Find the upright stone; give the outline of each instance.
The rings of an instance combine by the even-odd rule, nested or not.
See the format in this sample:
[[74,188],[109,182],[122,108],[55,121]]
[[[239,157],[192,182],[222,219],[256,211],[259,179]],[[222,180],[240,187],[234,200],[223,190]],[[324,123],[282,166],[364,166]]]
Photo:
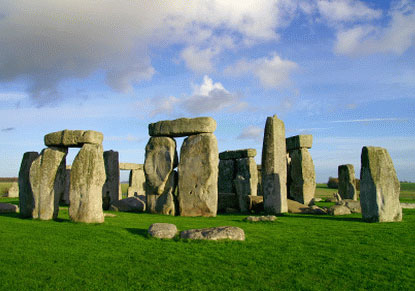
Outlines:
[[69,215],[72,221],[90,223],[100,223],[104,222],[104,217],[102,207],[102,190],[106,179],[105,168],[102,145],[90,144],[84,144],[73,162],[71,171],[70,188],[70,198]]
[[146,147],[144,169],[146,180],[147,211],[151,213],[167,214],[171,215],[175,213],[175,203],[174,199],[175,179],[173,170],[177,165],[178,161],[176,147],[176,143],[174,139],[169,137],[151,137]]
[[340,165],[338,168],[338,176],[339,180],[338,191],[342,199],[350,199],[357,200],[357,192],[355,182],[355,173],[354,166],[350,164],[346,164],[344,165]]
[[11,186],[9,187],[7,195],[8,198],[15,198],[19,197],[19,189],[18,182],[13,182]]
[[34,204],[34,200],[32,188],[30,182],[30,169],[33,162],[38,158],[39,154],[38,152],[26,152],[23,156],[19,172],[18,180],[19,188],[19,200],[20,216],[24,218],[31,218],[33,214]]
[[130,171],[129,180],[129,186],[127,192],[127,197],[131,197],[136,196],[145,195],[146,191],[145,188],[146,182],[144,169],[142,164],[142,168],[133,169]]
[[65,174],[65,183],[64,192],[63,196],[61,200],[64,204],[69,205],[70,203],[69,195],[70,189],[70,179],[71,167],[67,165],[66,167]]
[[52,147],[44,149],[33,163],[30,169],[30,182],[33,193],[34,202],[34,206],[32,214],[32,218],[38,218],[42,220],[48,220],[57,218],[59,209],[59,202],[64,192],[66,162],[67,148],[62,148]]
[[400,184],[395,171],[392,160],[386,149],[378,147],[363,147],[361,157],[360,190],[360,200],[363,220],[370,222],[393,222],[402,220],[402,211],[399,199],[400,191]]
[[315,193],[316,184],[315,179],[315,170],[312,158],[307,148],[301,148],[299,149],[292,150],[289,152],[290,160],[290,195],[294,200],[306,205],[308,205],[314,197]]
[[262,181],[262,188],[264,199],[264,209],[267,213],[274,214],[284,213],[287,212],[287,192],[286,188],[287,174],[286,147],[285,130],[284,123],[275,115],[272,117],[268,117],[266,123],[264,134],[262,157],[262,165],[261,169]]
[[258,179],[257,166],[255,161],[253,157],[248,158],[244,158],[236,159],[236,167],[237,171],[235,180],[234,180],[236,192],[238,198],[240,211],[243,212],[248,212],[247,196],[251,195],[252,196],[257,196]]
[[179,198],[180,216],[216,216],[217,211],[218,193],[218,150],[216,137],[209,132],[204,134],[192,135],[185,139],[181,148],[180,161],[178,169],[179,175]]
[[116,151],[109,150],[111,151],[105,151],[103,156],[104,160],[105,167],[106,179],[102,192],[103,200],[103,207],[105,210],[109,209],[110,205],[116,201],[122,199],[122,193],[119,192],[120,177],[119,160],[119,153]]
[[233,180],[235,176],[235,161],[233,160],[220,160],[219,163],[218,185],[218,192],[221,193],[235,193],[234,185],[233,184]]

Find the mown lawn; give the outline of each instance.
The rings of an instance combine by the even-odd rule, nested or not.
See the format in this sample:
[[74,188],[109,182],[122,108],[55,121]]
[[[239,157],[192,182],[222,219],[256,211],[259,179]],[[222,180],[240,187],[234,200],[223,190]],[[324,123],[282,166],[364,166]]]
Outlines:
[[[359,214],[339,217],[286,214],[273,223],[249,223],[243,221],[244,215],[220,215],[215,218],[194,218],[128,213],[116,213],[116,217],[106,219],[105,224],[91,225],[69,222],[67,208],[61,208],[58,221],[42,221],[21,219],[14,215],[0,215],[0,290],[119,290],[126,289],[149,290],[363,290],[415,290],[415,210],[404,210],[403,223],[363,223]],[[246,242],[205,242],[177,240],[160,240],[147,237],[147,228],[154,222],[167,222],[176,224],[179,230],[228,225],[240,227],[246,232]]]

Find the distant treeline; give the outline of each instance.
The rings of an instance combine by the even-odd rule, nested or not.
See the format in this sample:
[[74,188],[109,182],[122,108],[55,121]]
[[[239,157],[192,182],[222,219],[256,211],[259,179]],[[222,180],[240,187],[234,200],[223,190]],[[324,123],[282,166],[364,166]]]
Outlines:
[[0,182],[17,182],[18,180],[18,178],[16,177],[0,177]]

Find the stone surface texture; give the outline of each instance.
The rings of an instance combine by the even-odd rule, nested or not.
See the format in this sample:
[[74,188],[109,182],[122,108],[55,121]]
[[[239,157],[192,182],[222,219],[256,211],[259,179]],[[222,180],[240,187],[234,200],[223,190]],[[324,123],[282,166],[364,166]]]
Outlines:
[[233,160],[237,159],[255,157],[257,153],[256,150],[257,149],[243,149],[239,150],[226,151],[219,153],[219,159],[222,160]]
[[284,123],[275,115],[272,117],[268,117],[265,126],[262,155],[262,188],[264,199],[264,211],[271,214],[287,213],[287,191],[286,187],[287,175],[286,149],[285,130]]
[[338,205],[343,205],[349,208],[352,213],[361,213],[361,208],[360,201],[358,201],[350,199],[344,199],[336,203]]
[[237,227],[229,226],[224,226],[220,227],[217,227],[201,229],[192,229],[181,232],[180,236],[182,239],[203,240],[220,240],[225,239],[243,241],[245,240],[245,234],[243,229]]
[[148,234],[152,237],[163,239],[171,239],[175,237],[178,232],[177,228],[174,224],[164,223],[155,223],[150,226],[148,230]]
[[133,169],[130,171],[129,180],[129,186],[127,190],[127,197],[131,197],[141,195],[145,195],[146,191],[146,181],[144,169],[143,167],[139,169]]
[[0,213],[15,213],[19,212],[19,207],[16,205],[9,203],[1,203],[0,201]]
[[304,148],[311,148],[312,146],[312,142],[313,140],[312,135],[298,135],[296,136],[290,137],[286,139],[286,143],[287,151]]
[[369,222],[394,222],[402,220],[402,210],[399,199],[400,191],[400,184],[395,171],[391,157],[386,149],[379,147],[363,147],[361,157],[360,190],[360,200],[363,220]]
[[145,194],[137,197],[130,197],[116,201],[108,208],[112,211],[127,212],[144,212],[146,209],[146,198]]
[[13,182],[11,186],[10,186],[8,190],[7,197],[11,198],[15,198],[19,197],[19,189],[18,182]]
[[103,138],[103,134],[100,132],[89,130],[65,130],[61,131],[55,132],[45,135],[44,140],[45,145],[51,147],[51,146],[62,147],[81,147],[85,144],[102,144]]
[[354,166],[350,164],[346,164],[344,165],[340,165],[338,168],[338,180],[339,178],[338,189],[339,195],[344,199],[348,199],[357,200],[357,192],[355,184],[355,173]]
[[140,169],[142,170],[144,166],[143,164],[129,163],[119,163],[119,166],[120,170],[136,170]]
[[161,121],[154,123],[149,124],[149,136],[161,136],[176,137],[180,137],[198,134],[203,133],[213,133],[216,129],[217,123],[213,118],[209,117],[200,117],[196,118],[182,118],[174,120]]
[[102,207],[102,191],[106,178],[105,168],[103,156],[103,150],[102,145],[89,144],[85,144],[74,159],[71,170],[70,187],[70,198],[69,215],[71,220],[75,222],[94,223],[100,223],[104,222],[104,219]]
[[72,169],[68,168],[68,164],[66,167],[65,174],[65,178],[64,193],[62,199],[61,197],[61,202],[65,204],[65,205],[69,205],[70,203],[69,195],[70,187],[70,176],[71,170]]
[[289,154],[291,160],[290,167],[290,197],[299,202],[308,205],[312,200],[314,198],[316,185],[315,176],[315,170],[313,161],[310,154],[306,148],[291,150]]
[[59,209],[59,202],[64,192],[67,148],[45,148],[38,157],[32,164],[30,170],[30,182],[33,193],[34,203],[32,217],[36,219],[48,220],[57,218]]
[[332,205],[328,210],[328,214],[336,216],[339,215],[348,215],[352,213],[350,209],[347,206],[343,205]]
[[105,151],[103,156],[104,158],[105,171],[106,175],[106,180],[103,187],[102,191],[103,203],[103,209],[105,210],[109,209],[109,206],[116,201],[122,199],[122,194],[119,190],[120,180],[119,157],[119,153],[116,151],[109,150],[111,151]]
[[30,169],[33,162],[38,158],[39,154],[38,152],[25,152],[22,159],[18,177],[19,191],[19,200],[20,216],[24,218],[28,218],[32,217],[33,213],[34,205],[34,198],[32,188],[30,182]]
[[220,160],[219,163],[218,184],[218,189],[219,193],[235,193],[235,190],[233,181],[235,177],[235,161],[233,160]]
[[218,195],[218,149],[216,137],[210,133],[189,136],[184,141],[181,148],[180,161],[178,169],[179,175],[179,183],[178,196],[180,212],[180,216],[216,216],[217,211]]
[[269,216],[251,216],[247,217],[244,219],[245,221],[254,222],[272,222],[278,219],[276,218],[278,217],[271,215],[267,215]]
[[177,184],[178,175],[176,171],[172,171],[170,175],[165,187],[165,191],[161,195],[146,193],[147,201],[147,212],[151,213],[169,215],[175,216],[178,208],[177,205],[178,201],[175,195],[175,191]]

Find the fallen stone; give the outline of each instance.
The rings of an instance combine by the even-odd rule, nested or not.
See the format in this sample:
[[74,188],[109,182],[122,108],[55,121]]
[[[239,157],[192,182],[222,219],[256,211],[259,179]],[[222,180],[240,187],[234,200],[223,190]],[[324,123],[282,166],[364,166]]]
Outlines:
[[313,141],[312,135],[298,135],[296,136],[290,137],[286,139],[286,145],[287,151],[295,150],[297,149],[306,148],[308,149],[312,147],[312,139]]
[[85,144],[81,149],[75,158],[72,165],[70,183],[70,198],[69,215],[71,220],[75,222],[94,223],[100,223],[104,222],[104,218],[102,206],[102,189],[106,179],[105,168],[103,156],[103,150],[102,145],[89,144]]
[[130,197],[113,202],[110,207],[109,210],[113,211],[124,212],[144,212],[146,209],[146,198],[143,194],[143,196],[137,197]]
[[235,193],[234,185],[233,182],[235,175],[235,161],[233,160],[220,160],[219,163],[218,184],[218,189],[219,193]]
[[349,208],[352,213],[361,213],[361,208],[360,201],[358,201],[350,199],[344,199],[338,202],[337,201],[337,205],[343,205]]
[[395,171],[392,160],[386,149],[378,147],[363,147],[361,156],[360,191],[360,200],[363,220],[369,222],[394,222],[402,220],[402,210],[399,199],[400,191],[400,184]]
[[178,232],[177,228],[174,224],[164,223],[155,223],[150,226],[148,230],[148,234],[152,237],[163,239],[171,239],[175,237]]
[[352,213],[349,208],[344,205],[334,205],[330,207],[327,212],[328,212],[328,214],[336,216],[339,215],[348,215]]
[[250,158],[250,157],[254,158],[256,155],[257,154],[256,149],[242,149],[240,150],[226,151],[219,153],[219,159],[222,160],[232,160],[244,158]]
[[190,136],[183,141],[180,154],[180,162],[178,167],[179,179],[178,197],[180,212],[180,216],[204,216],[211,217],[216,216],[218,200],[218,150],[216,137],[210,133],[195,135]]
[[267,215],[269,216],[251,216],[247,217],[244,219],[245,221],[254,222],[272,222],[276,220],[277,218],[278,217],[271,215]]
[[196,118],[182,118],[174,120],[161,121],[154,123],[149,124],[149,136],[157,136],[180,137],[187,136],[204,133],[213,133],[216,129],[216,122],[213,118],[207,117],[200,117]]
[[340,165],[338,168],[338,177],[339,181],[338,186],[339,195],[340,195],[342,199],[348,199],[357,200],[357,192],[355,182],[355,175],[354,166],[350,164],[346,164],[344,165]]
[[309,206],[303,204],[297,201],[291,200],[292,199],[287,199],[288,211],[288,213],[299,214],[310,214],[310,210]]
[[229,226],[224,226],[220,227],[217,227],[201,229],[193,229],[182,231],[179,236],[183,239],[202,240],[220,240],[224,239],[244,241],[245,239],[245,234],[243,229],[237,227]]
[[104,217],[116,217],[117,215],[110,213],[104,213]]
[[23,218],[31,218],[33,214],[34,204],[34,200],[32,188],[30,182],[30,170],[32,163],[36,160],[39,155],[38,152],[26,152],[23,156],[19,172],[18,180],[19,188],[19,200],[20,216]]
[[16,205],[8,203],[1,203],[0,201],[0,212],[1,214],[6,213],[15,213],[19,212],[19,207]]
[[8,188],[8,192],[6,197],[12,198],[16,198],[19,197],[19,191],[18,182],[13,182],[9,189]]
[[103,134],[100,132],[89,130],[65,130],[61,131],[55,132],[45,135],[44,140],[45,145],[49,147],[81,147],[85,144],[102,144],[103,138]]
[[315,214],[320,215],[327,214],[327,211],[326,210],[315,205],[313,205],[309,207],[310,214]]
[[120,170],[137,170],[141,169],[142,170],[144,166],[143,164],[129,163],[119,163],[119,166]]
[[262,179],[262,188],[264,199],[264,208],[266,213],[277,214],[287,212],[287,186],[286,188],[287,178],[286,144],[285,137],[285,127],[283,122],[275,115],[272,117],[268,117],[265,126],[262,155],[262,167],[261,171]]
[[415,203],[401,203],[401,208],[410,209],[415,209]]
[[45,220],[56,219],[59,211],[59,202],[63,196],[65,184],[66,158],[67,152],[67,148],[58,148],[53,147],[44,149],[38,157],[32,164],[30,168],[30,182],[33,193],[34,205],[32,213],[32,217],[36,219]]

